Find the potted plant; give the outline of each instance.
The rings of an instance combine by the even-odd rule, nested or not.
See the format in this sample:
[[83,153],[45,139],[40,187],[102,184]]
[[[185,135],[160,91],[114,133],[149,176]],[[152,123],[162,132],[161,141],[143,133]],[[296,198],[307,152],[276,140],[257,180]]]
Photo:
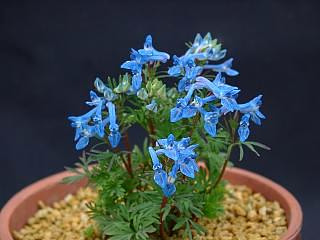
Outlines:
[[[36,210],[37,201],[41,200],[49,204],[62,198],[68,193],[73,193],[81,186],[89,182],[98,194],[97,200],[88,205],[91,216],[96,222],[101,234],[108,239],[166,239],[174,236],[179,238],[190,239],[204,235],[207,230],[201,223],[201,219],[211,219],[223,215],[223,199],[227,192],[225,179],[235,184],[243,184],[264,195],[271,200],[278,201],[285,210],[288,224],[281,239],[298,239],[301,230],[302,218],[300,206],[291,194],[278,185],[267,179],[244,170],[228,168],[231,156],[238,152],[240,161],[244,156],[244,147],[260,156],[256,148],[269,149],[266,145],[248,140],[250,132],[250,124],[260,125],[265,117],[260,110],[262,102],[262,94],[245,103],[239,103],[236,99],[241,90],[235,86],[227,84],[226,79],[239,73],[232,68],[232,58],[225,60],[226,51],[209,33],[203,37],[198,34],[193,42],[187,42],[188,51],[180,57],[172,56],[173,62],[168,71],[163,66],[170,58],[170,54],[154,49],[151,35],[146,37],[144,47],[138,50],[132,49],[130,60],[123,63],[120,67],[129,71],[117,79],[108,77],[105,82],[98,78],[94,81],[95,91],[90,91],[90,100],[85,103],[91,107],[85,115],[68,117],[75,132],[76,149],[81,150],[87,147],[91,141],[98,142],[88,153],[84,153],[76,167],[67,169],[71,174],[65,172],[46,179],[20,192],[4,207],[0,218],[4,223],[0,229],[0,237],[4,239],[12,238],[10,231],[19,229]],[[136,125],[148,134],[141,147],[131,145],[132,139],[127,130]],[[179,80],[177,86],[173,86],[172,81],[173,77]],[[66,186],[59,183],[62,178]]]

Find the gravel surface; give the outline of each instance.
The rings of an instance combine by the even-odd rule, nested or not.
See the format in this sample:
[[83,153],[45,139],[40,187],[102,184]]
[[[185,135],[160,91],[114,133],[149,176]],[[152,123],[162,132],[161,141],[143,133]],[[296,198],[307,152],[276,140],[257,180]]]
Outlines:
[[[206,234],[201,236],[194,234],[195,239],[204,240],[279,240],[281,236],[287,229],[287,224],[284,211],[277,202],[267,201],[261,194],[252,192],[252,190],[245,186],[237,186],[228,184],[227,187],[227,192],[224,202],[225,213],[216,219],[202,219],[198,222],[208,230]],[[82,188],[74,195],[67,195],[62,201],[54,203],[53,206],[47,206],[39,201],[39,209],[34,216],[29,219],[27,224],[19,231],[14,231],[15,240],[83,240],[87,239],[84,232],[88,230],[88,226],[95,237],[90,239],[101,240],[93,221],[88,217],[86,204],[96,198],[97,194],[89,188]],[[170,239],[178,239],[182,232],[181,230],[177,236],[174,236]]]

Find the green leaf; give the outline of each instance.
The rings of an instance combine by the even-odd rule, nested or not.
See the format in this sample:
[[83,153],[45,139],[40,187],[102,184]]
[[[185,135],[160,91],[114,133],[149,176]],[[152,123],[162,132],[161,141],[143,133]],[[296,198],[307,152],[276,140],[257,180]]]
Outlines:
[[271,148],[266,145],[263,144],[258,142],[249,141],[245,142],[255,146],[259,147],[266,150],[271,150]]
[[184,226],[186,223],[188,219],[184,218],[178,218],[177,222],[173,228],[173,231],[177,230]]
[[190,240],[194,239],[192,237],[192,233],[189,222],[188,220],[186,223],[186,232],[189,238],[189,240]]
[[246,146],[259,157],[260,157],[260,155],[253,146],[254,145],[249,144],[251,143],[246,142],[242,143]]
[[110,236],[117,235],[122,235],[127,234],[125,235],[133,234],[133,232],[130,227],[130,224],[124,221],[111,221],[107,223],[106,223],[103,230],[106,235],[112,235]]
[[83,233],[86,238],[93,238],[95,233],[94,227],[91,225],[85,229]]
[[206,229],[199,224],[194,222],[195,221],[190,220],[190,222],[192,226],[197,232],[198,234],[202,234],[206,232]]
[[200,209],[193,206],[190,206],[190,211],[195,215],[200,218],[201,217],[204,215],[202,211]]
[[71,184],[81,180],[86,176],[84,175],[75,175],[73,176],[69,176],[62,179],[61,183],[66,184]]
[[162,215],[163,220],[166,220],[166,218],[170,212],[171,211],[171,207],[172,206],[168,205],[163,209],[163,217]]
[[243,148],[241,143],[239,143],[239,161],[242,161],[243,160],[244,152]]
[[110,240],[128,240],[132,239],[133,235],[133,233],[126,233],[128,234],[123,234],[110,237],[107,238]]

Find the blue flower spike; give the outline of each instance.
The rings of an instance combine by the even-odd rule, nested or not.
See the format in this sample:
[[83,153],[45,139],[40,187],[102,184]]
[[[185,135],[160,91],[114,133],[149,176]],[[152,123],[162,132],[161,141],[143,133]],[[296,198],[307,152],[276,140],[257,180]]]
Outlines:
[[220,72],[224,73],[229,76],[235,76],[239,74],[236,70],[232,69],[232,63],[233,59],[231,58],[224,62],[220,64],[211,64],[210,61],[216,61],[220,60],[224,58],[226,54],[226,50],[221,50],[221,44],[217,44],[217,40],[212,38],[209,32],[204,38],[199,34],[197,34],[194,41],[192,45],[183,56],[178,57],[176,56],[173,57],[173,66],[169,68],[168,73],[171,76],[178,77],[182,77],[178,84],[178,91],[180,92],[187,91],[190,85],[194,83],[196,77],[200,75],[205,70],[211,70],[215,72]]
[[[190,145],[190,137],[184,138],[183,137],[180,141],[176,141],[174,135],[170,134],[166,139],[157,139],[157,150],[155,150],[151,147],[149,147],[149,153],[151,157],[153,166],[154,174],[154,179],[156,184],[160,186],[165,196],[169,197],[169,196],[173,195],[176,190],[176,188],[174,184],[177,178],[179,172],[184,175],[190,178],[195,178],[195,173],[199,171],[197,164],[195,160],[197,155],[194,151],[198,144]],[[158,156],[164,155],[168,158],[174,162],[172,167],[169,173],[166,173],[163,169]]]
[[[89,143],[89,139],[92,137],[96,137],[101,138],[105,137],[105,129],[108,124],[109,126],[110,133],[108,137],[110,143],[113,148],[117,146],[119,143],[121,136],[119,132],[119,127],[116,122],[115,105],[111,102],[117,99],[117,95],[113,93],[112,89],[108,87],[104,84],[100,78],[95,78],[94,85],[98,93],[104,94],[101,98],[95,91],[90,91],[90,101],[86,101],[86,104],[93,107],[90,111],[83,115],[78,117],[73,116],[67,117],[71,122],[71,126],[75,128],[75,141],[79,140],[76,145],[76,149],[79,150],[85,148]],[[102,112],[108,107],[109,116],[103,117],[104,116]]]

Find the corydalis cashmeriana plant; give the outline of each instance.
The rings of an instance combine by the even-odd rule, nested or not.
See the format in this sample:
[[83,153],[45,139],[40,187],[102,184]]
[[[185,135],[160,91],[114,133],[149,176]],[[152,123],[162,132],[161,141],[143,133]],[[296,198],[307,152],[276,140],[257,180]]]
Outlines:
[[[99,143],[81,157],[81,162],[76,165],[84,170],[67,168],[77,175],[65,179],[65,182],[73,182],[86,176],[96,188],[99,194],[97,201],[89,206],[93,217],[97,222],[102,233],[109,239],[133,239],[164,238],[175,233],[180,229],[184,230],[184,238],[193,238],[192,228],[199,234],[205,231],[197,222],[198,218],[207,217],[213,218],[221,214],[224,185],[221,180],[234,147],[239,147],[239,159],[243,159],[243,145],[258,155],[255,147],[268,148],[260,143],[248,141],[250,120],[259,126],[264,116],[260,111],[262,94],[245,103],[240,103],[236,100],[241,89],[226,83],[226,77],[237,76],[238,72],[232,68],[232,58],[224,60],[227,51],[208,33],[204,38],[198,33],[193,43],[187,43],[188,49],[181,57],[173,56],[173,62],[167,71],[159,66],[171,58],[166,52],[159,51],[154,48],[151,35],[146,37],[143,49],[131,50],[130,60],[123,63],[120,67],[131,71],[116,79],[108,77],[106,83],[98,78],[94,81],[95,91],[90,91],[90,100],[85,103],[93,108],[79,117],[68,117],[75,130],[76,150],[84,149],[89,143],[90,137],[110,146],[108,151]],[[147,133],[148,137],[141,148],[137,146],[131,147],[128,131],[133,125],[140,125]],[[169,87],[163,82],[178,77],[177,87]],[[92,163],[96,163],[92,168],[88,165]]]

